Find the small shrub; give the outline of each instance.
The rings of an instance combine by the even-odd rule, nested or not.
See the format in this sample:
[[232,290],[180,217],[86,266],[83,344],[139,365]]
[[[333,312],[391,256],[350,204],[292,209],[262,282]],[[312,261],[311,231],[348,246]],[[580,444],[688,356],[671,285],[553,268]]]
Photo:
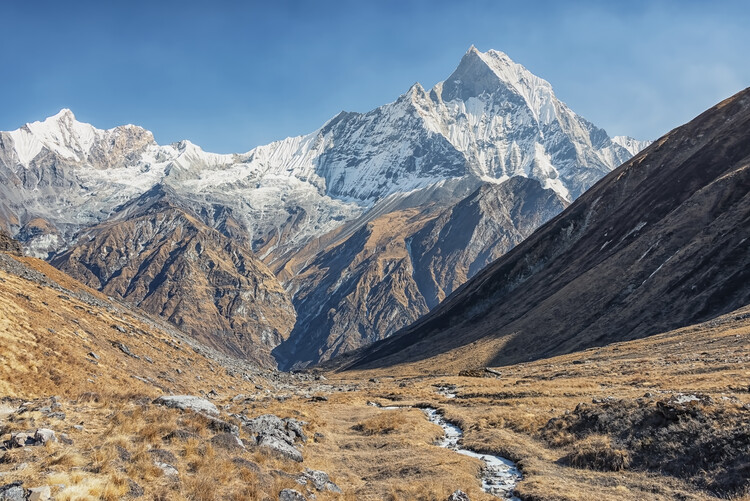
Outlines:
[[385,413],[366,420],[355,425],[353,428],[356,431],[362,432],[366,435],[379,435],[391,433],[405,424],[406,418],[400,413]]
[[565,456],[560,460],[562,464],[580,468],[585,468],[600,471],[620,471],[628,468],[629,464],[629,456],[626,450],[614,448],[609,438],[598,435],[592,435],[581,441],[574,444],[572,452]]

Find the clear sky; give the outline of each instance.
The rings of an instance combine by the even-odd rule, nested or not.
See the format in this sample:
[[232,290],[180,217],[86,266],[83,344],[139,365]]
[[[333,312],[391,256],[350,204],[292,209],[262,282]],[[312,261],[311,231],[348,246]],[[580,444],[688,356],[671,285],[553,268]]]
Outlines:
[[67,106],[79,119],[103,129],[130,122],[150,129],[161,144],[187,138],[210,152],[242,152],[274,140],[313,131],[341,110],[365,111],[394,100],[417,81],[428,87],[450,75],[469,46],[501,50],[552,84],[559,98],[581,115],[613,134],[653,139],[750,84],[750,1],[735,1],[473,1],[469,0],[391,1],[174,1],[28,1],[3,2],[0,68],[0,130],[12,130],[26,122],[43,119]]

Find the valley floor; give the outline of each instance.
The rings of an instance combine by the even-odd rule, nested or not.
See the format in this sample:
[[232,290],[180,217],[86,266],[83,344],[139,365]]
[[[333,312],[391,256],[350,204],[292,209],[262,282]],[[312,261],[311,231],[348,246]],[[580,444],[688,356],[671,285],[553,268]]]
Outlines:
[[[57,441],[0,450],[0,487],[20,480],[24,489],[49,485],[54,499],[277,499],[284,489],[295,489],[310,499],[374,500],[389,499],[443,500],[459,488],[473,500],[495,499],[481,490],[481,462],[435,445],[443,432],[417,408],[387,409],[378,406],[431,406],[464,431],[463,447],[506,457],[518,463],[524,475],[515,492],[523,500],[750,499],[750,307],[706,323],[644,339],[514,366],[468,371],[459,375],[424,375],[408,365],[375,372],[282,374],[241,367],[191,345],[166,326],[117,306],[36,260],[6,261],[0,268],[0,440],[7,441],[19,433],[48,428],[56,432]],[[301,463],[257,445],[249,420],[265,414],[302,421],[306,441],[292,441],[304,457]],[[155,397],[172,393],[201,395],[218,407],[220,420],[153,404]],[[326,472],[342,492],[312,482],[311,471]],[[240,437],[245,446],[237,447],[232,436]]]

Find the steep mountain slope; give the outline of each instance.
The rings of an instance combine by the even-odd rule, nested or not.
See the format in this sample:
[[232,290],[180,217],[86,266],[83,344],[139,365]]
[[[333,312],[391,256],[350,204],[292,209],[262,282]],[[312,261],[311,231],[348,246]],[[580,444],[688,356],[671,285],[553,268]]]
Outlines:
[[440,366],[439,370],[508,363],[573,351],[589,346],[642,337],[707,319],[750,303],[750,140],[750,89],[744,90],[667,135],[602,180],[561,214],[503,257],[493,263],[432,312],[393,337],[352,356],[351,367],[381,366],[418,361],[421,367],[430,368],[430,357],[453,350],[453,363]]
[[356,232],[344,238],[337,234],[326,248],[311,254],[310,260],[286,284],[293,293],[293,299],[298,315],[297,323],[289,338],[273,353],[287,368],[293,361],[300,365],[317,362],[387,337],[418,318],[487,264],[519,243],[540,225],[564,209],[568,204],[551,189],[543,189],[538,181],[517,176],[501,184],[485,184],[462,201],[446,209],[440,204],[426,204],[415,208],[390,211],[360,226]]
[[[243,374],[261,384],[271,372],[226,357],[197,343],[166,322],[108,298],[103,294],[87,287],[44,262],[33,258],[16,256],[0,251],[0,342],[4,348],[0,352],[0,390],[6,398],[28,398],[52,395],[75,396],[85,392],[113,392],[177,393],[196,390],[197,381],[205,380],[217,385],[241,384]],[[234,370],[232,376],[219,368],[223,367]]]
[[196,216],[180,208],[175,194],[170,188],[159,185],[120,209],[114,217],[83,232],[76,245],[53,260],[52,264],[88,285],[113,296],[120,297],[150,313],[161,315],[203,343],[230,354],[242,356],[265,366],[276,366],[268,352],[288,336],[295,319],[294,308],[276,279],[261,261],[256,259],[249,248],[204,225]]

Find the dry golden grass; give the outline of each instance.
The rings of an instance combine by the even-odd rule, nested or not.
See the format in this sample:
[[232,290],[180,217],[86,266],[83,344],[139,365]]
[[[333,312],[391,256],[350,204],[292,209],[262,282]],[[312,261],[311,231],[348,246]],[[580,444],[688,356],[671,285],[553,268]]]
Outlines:
[[[22,480],[27,485],[66,485],[54,490],[55,499],[122,499],[133,481],[143,488],[147,500],[274,499],[282,488],[300,488],[293,478],[307,467],[326,471],[345,493],[316,493],[318,500],[442,499],[458,488],[477,501],[494,499],[481,490],[479,461],[433,445],[443,432],[418,409],[387,410],[368,405],[368,401],[403,406],[426,404],[438,408],[465,431],[464,447],[500,454],[518,462],[525,474],[517,489],[522,498],[535,500],[712,499],[711,495],[684,480],[625,467],[618,471],[597,471],[589,467],[601,453],[606,466],[619,446],[608,436],[590,437],[582,442],[564,426],[543,434],[548,422],[574,410],[579,403],[608,398],[636,400],[648,392],[658,397],[677,392],[705,394],[722,403],[722,397],[736,399],[722,410],[727,421],[743,417],[742,405],[750,404],[750,326],[747,321],[730,321],[712,326],[697,326],[637,341],[613,345],[531,363],[499,368],[502,377],[425,376],[420,366],[405,366],[379,372],[327,374],[328,382],[296,381],[301,393],[327,394],[327,402],[316,402],[284,390],[290,398],[280,401],[254,388],[257,381],[269,389],[274,385],[256,375],[253,382],[229,374],[218,362],[199,355],[166,330],[153,327],[141,315],[122,308],[94,306],[0,270],[0,393],[12,398],[0,402],[0,435],[47,426],[69,435],[73,445],[59,443],[6,451],[0,466],[4,481]],[[213,447],[205,418],[152,405],[150,400],[165,392],[196,394],[217,389],[216,405],[250,417],[270,413],[307,422],[303,464],[291,462],[252,447],[246,451],[232,452]],[[24,400],[59,395],[67,419],[53,421],[37,410],[9,415]],[[167,478],[154,463],[155,454],[174,458],[180,481]],[[39,261],[24,260],[72,290],[80,286]],[[458,398],[449,400],[435,391],[442,384],[455,384]],[[165,441],[164,436],[179,429],[193,438]],[[112,342],[122,342],[141,358],[127,357]],[[239,392],[254,397],[256,401],[231,401]],[[748,493],[737,492],[732,499],[749,500]],[[576,467],[576,457],[584,458],[585,468]],[[101,357],[94,365],[89,350]],[[126,334],[113,329],[112,325],[124,326]]]
[[[616,472],[593,471],[590,467],[592,460],[585,461],[589,468],[577,468],[560,460],[568,456],[568,461],[591,454],[595,465],[599,453],[610,466],[627,459],[623,450],[608,437],[592,437],[582,441],[563,429],[548,442],[540,432],[550,420],[574,411],[578,403],[607,398],[636,400],[648,392],[653,400],[664,399],[675,393],[705,394],[717,402],[726,421],[740,422],[747,413],[742,407],[750,403],[747,383],[750,379],[750,322],[742,318],[750,308],[728,315],[711,324],[694,326],[636,341],[621,343],[536,362],[497,368],[502,377],[424,376],[418,364],[385,370],[354,373],[328,374],[329,379],[364,381],[374,377],[382,382],[363,393],[385,405],[427,402],[442,409],[448,419],[465,429],[464,445],[479,451],[497,453],[519,462],[525,478],[517,487],[521,498],[544,499],[715,499],[710,493],[678,478],[626,468]],[[436,394],[437,385],[456,384],[458,398],[451,400]],[[746,500],[747,493],[734,493],[727,496]]]

